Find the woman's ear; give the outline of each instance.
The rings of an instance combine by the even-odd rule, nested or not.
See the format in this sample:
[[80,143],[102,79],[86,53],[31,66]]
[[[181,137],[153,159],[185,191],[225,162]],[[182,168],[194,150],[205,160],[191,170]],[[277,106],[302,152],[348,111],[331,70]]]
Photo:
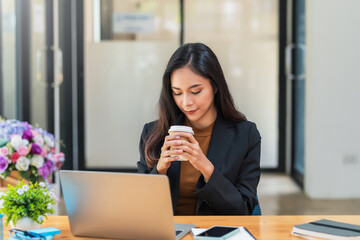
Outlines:
[[216,88],[214,88],[214,96],[218,91],[218,89]]

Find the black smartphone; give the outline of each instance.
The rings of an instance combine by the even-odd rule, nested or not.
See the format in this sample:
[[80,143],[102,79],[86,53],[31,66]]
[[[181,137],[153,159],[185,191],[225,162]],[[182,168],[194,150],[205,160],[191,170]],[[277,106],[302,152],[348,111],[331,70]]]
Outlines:
[[194,236],[194,239],[199,239],[197,240],[206,239],[225,239],[231,236],[239,231],[239,228],[237,227],[219,226],[214,226],[201,233]]

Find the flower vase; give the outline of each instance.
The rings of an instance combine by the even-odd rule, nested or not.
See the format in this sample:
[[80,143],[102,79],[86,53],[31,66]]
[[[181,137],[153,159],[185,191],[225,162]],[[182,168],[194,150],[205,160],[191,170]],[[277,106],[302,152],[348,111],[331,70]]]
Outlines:
[[11,171],[10,175],[6,177],[6,178],[1,181],[1,187],[7,187],[8,185],[9,184],[13,186],[17,185],[21,180],[24,180],[24,183],[28,184],[29,182],[29,181],[21,177],[18,171],[16,170],[12,170],[14,171]]
[[17,222],[15,226],[11,220],[10,223],[11,228],[14,228],[24,230],[29,230],[36,229],[40,228],[41,225],[35,221],[28,217],[21,217]]

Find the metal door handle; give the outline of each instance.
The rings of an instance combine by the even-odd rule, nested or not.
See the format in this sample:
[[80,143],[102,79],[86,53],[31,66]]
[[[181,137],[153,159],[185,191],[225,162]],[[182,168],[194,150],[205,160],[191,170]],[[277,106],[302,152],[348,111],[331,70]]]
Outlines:
[[306,47],[305,49],[305,44],[299,43],[293,44],[295,43],[291,43],[287,45],[285,49],[285,72],[287,79],[292,80],[304,80],[305,78],[305,70],[304,68],[304,72],[298,75],[296,75],[291,72],[292,66],[292,59],[293,55],[292,54],[293,50],[294,50],[298,49],[302,51],[305,56]]
[[63,82],[63,54],[61,49],[53,46],[51,49],[52,50],[53,50],[55,55],[56,61],[56,63],[54,71],[57,71],[57,75],[55,75],[57,79],[54,79],[54,81],[51,85],[51,87],[56,88],[60,86]]
[[[50,50],[54,52],[56,60],[56,63],[54,71],[57,71],[57,73],[54,80],[51,84],[52,89],[53,88],[57,88],[62,84],[63,80],[63,55],[61,49],[56,47],[51,47]],[[38,50],[36,53],[36,80],[39,84],[42,87],[46,88],[50,85],[45,81],[44,80],[43,81],[46,70],[43,57],[47,49],[46,48],[42,50]]]
[[43,65],[43,56],[46,49],[42,49],[44,50],[38,50],[36,53],[36,80],[39,84],[41,87],[46,88],[48,85],[49,84],[45,81],[43,81],[43,77],[45,74],[45,68]]

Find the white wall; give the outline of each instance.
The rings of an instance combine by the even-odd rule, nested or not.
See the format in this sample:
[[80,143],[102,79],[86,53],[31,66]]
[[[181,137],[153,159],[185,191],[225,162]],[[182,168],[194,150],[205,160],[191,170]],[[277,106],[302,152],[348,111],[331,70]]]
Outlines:
[[305,191],[311,198],[360,198],[360,111],[358,106],[360,102],[360,29],[358,25],[360,21],[360,0],[313,0],[306,2],[306,43],[307,47],[306,66],[307,77],[306,82],[305,145]]

